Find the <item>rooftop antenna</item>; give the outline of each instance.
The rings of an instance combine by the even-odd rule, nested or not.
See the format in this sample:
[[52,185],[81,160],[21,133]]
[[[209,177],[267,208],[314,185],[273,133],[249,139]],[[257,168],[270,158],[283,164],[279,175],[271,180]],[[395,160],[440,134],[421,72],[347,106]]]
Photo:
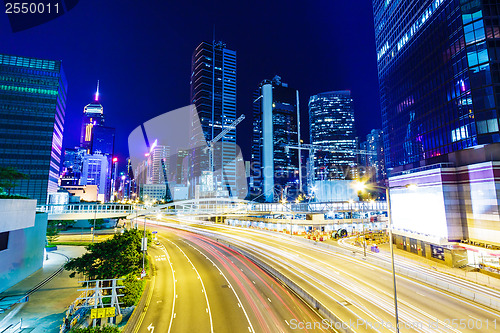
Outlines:
[[97,89],[95,95],[95,101],[98,101],[99,99],[99,81],[98,79],[97,85]]

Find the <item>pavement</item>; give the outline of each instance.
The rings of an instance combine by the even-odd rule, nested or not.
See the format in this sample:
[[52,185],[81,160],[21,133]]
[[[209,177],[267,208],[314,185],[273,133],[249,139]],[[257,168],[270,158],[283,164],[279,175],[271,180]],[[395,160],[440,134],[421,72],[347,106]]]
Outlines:
[[78,275],[74,278],[69,277],[70,272],[63,270],[58,272],[64,264],[70,258],[81,256],[85,252],[85,248],[80,246],[58,246],[57,250],[53,252],[47,252],[48,260],[44,260],[43,267],[27,278],[0,294],[0,299],[5,297],[8,299],[19,299],[29,293],[29,298],[28,302],[13,305],[11,308],[0,314],[0,332],[12,325],[18,325],[22,321],[22,332],[59,332],[59,328],[67,308],[79,294]]
[[[465,269],[450,267],[446,265],[400,249],[394,248],[395,262],[409,262],[420,267],[451,275],[465,280],[483,285],[496,290],[500,291],[500,279],[478,272],[469,271]],[[390,256],[390,245],[387,243],[383,244],[377,244],[380,251],[379,256]],[[327,244],[335,245],[339,244],[334,240],[327,240]],[[346,243],[353,245],[353,241],[348,239]],[[370,250],[370,245],[367,245],[367,252],[372,253]],[[362,249],[362,246],[357,248]]]

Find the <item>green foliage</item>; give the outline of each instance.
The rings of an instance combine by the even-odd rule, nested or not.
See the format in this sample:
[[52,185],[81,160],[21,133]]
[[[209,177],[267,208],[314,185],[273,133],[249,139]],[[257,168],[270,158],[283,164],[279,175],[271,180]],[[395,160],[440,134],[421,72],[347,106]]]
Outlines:
[[70,332],[73,333],[119,333],[120,331],[119,327],[114,326],[106,325],[108,326],[98,327],[76,328],[71,330]]
[[96,225],[95,226],[96,231],[97,230],[102,228],[102,226],[105,222],[104,219],[95,219],[95,223],[94,220],[91,220],[89,221],[92,226]]
[[67,230],[69,226],[70,227],[76,223],[76,221],[72,220],[49,220],[48,223],[48,228],[56,228],[60,230]]
[[125,307],[136,305],[139,301],[141,297],[142,293],[144,289],[145,281],[143,280],[138,280],[134,274],[128,274],[123,281],[123,286],[126,287],[121,290],[124,295],[121,300],[124,304]]
[[24,179],[29,179],[28,175],[22,173],[16,170],[15,168],[11,167],[1,167],[0,165],[0,188],[7,191],[8,195],[12,194],[11,193],[11,190],[17,186],[18,181]]
[[58,240],[59,235],[59,231],[58,229],[53,227],[49,227],[48,229],[47,227],[46,235],[48,243],[51,244]]
[[74,277],[77,272],[85,275],[91,279],[108,279],[121,277],[130,274],[138,274],[142,269],[142,258],[141,245],[142,231],[132,229],[126,231],[122,234],[116,234],[111,239],[98,243],[94,243],[86,246],[87,252],[80,257],[74,258],[65,264],[65,269],[71,271],[70,277]]

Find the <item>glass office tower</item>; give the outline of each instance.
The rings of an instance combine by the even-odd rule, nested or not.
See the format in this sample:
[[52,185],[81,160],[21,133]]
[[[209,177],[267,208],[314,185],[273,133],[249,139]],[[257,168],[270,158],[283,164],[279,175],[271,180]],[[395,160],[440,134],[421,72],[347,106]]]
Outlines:
[[[202,42],[197,46],[192,56],[191,87],[191,103],[195,105],[198,113],[204,137],[192,137],[193,142],[209,142],[214,138],[225,128],[236,120],[236,51],[229,50],[223,42],[212,42],[214,43]],[[218,177],[224,177],[224,179],[215,179],[216,189],[224,184],[229,184],[229,188],[235,188],[236,182],[236,166],[235,161],[237,153],[236,149],[236,129],[232,129],[229,133],[222,138],[216,146],[214,153],[214,170],[224,170]],[[197,150],[191,157],[193,167],[190,177],[194,182],[203,180],[199,177],[201,172],[209,171],[208,154]],[[191,183],[191,190],[194,191],[194,186],[201,184]]]
[[294,149],[286,149],[287,144],[295,145],[299,144],[299,97],[298,90],[288,87],[288,84],[281,81],[281,77],[276,76],[271,80],[263,80],[254,94],[253,111],[252,165],[253,195],[259,197],[268,202],[286,197],[295,197],[299,191],[299,166],[298,151]]
[[7,167],[12,167],[29,176],[29,179],[19,181],[18,186],[13,189],[11,193],[27,196],[38,200],[38,204],[46,204],[48,192],[56,192],[61,160],[61,153],[66,102],[67,81],[60,61],[49,60],[0,54],[0,166]]
[[[459,251],[449,247],[448,242],[464,242],[482,247],[500,248],[500,219],[498,209],[500,205],[500,176],[497,171],[500,166],[499,104],[500,100],[500,25],[499,21],[500,5],[499,1],[481,0],[373,0],[375,30],[386,165],[388,171],[394,229],[399,238],[394,242],[403,249],[437,260],[444,260],[453,256],[435,254]],[[457,265],[465,264],[460,260],[452,259],[448,264]],[[407,187],[414,183],[418,187]]]
[[352,100],[350,91],[332,91],[311,96],[309,100],[309,111],[310,143],[315,145],[335,147],[347,152],[339,152],[317,151],[314,155],[314,180],[348,179],[352,177],[353,170],[356,166],[356,157],[354,153],[356,149],[356,144],[354,116],[354,111],[352,105]]
[[500,141],[498,118],[498,100],[500,96],[500,75],[498,62],[499,58],[497,44],[500,37],[498,14],[499,4],[488,1],[470,0],[453,1],[435,0],[411,0],[399,1],[373,0],[382,115],[387,167],[400,170],[447,160],[445,154],[478,145]]

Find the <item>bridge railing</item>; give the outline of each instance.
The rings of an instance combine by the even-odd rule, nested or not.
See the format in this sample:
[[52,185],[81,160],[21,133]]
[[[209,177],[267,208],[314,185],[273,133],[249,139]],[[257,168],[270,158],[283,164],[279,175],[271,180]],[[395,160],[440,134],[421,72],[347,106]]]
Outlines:
[[134,210],[134,206],[129,204],[119,204],[109,203],[105,204],[87,203],[79,203],[75,204],[55,204],[41,205],[37,206],[37,212],[42,212],[50,214],[71,214],[96,213],[119,213],[123,212],[125,213],[130,212]]

